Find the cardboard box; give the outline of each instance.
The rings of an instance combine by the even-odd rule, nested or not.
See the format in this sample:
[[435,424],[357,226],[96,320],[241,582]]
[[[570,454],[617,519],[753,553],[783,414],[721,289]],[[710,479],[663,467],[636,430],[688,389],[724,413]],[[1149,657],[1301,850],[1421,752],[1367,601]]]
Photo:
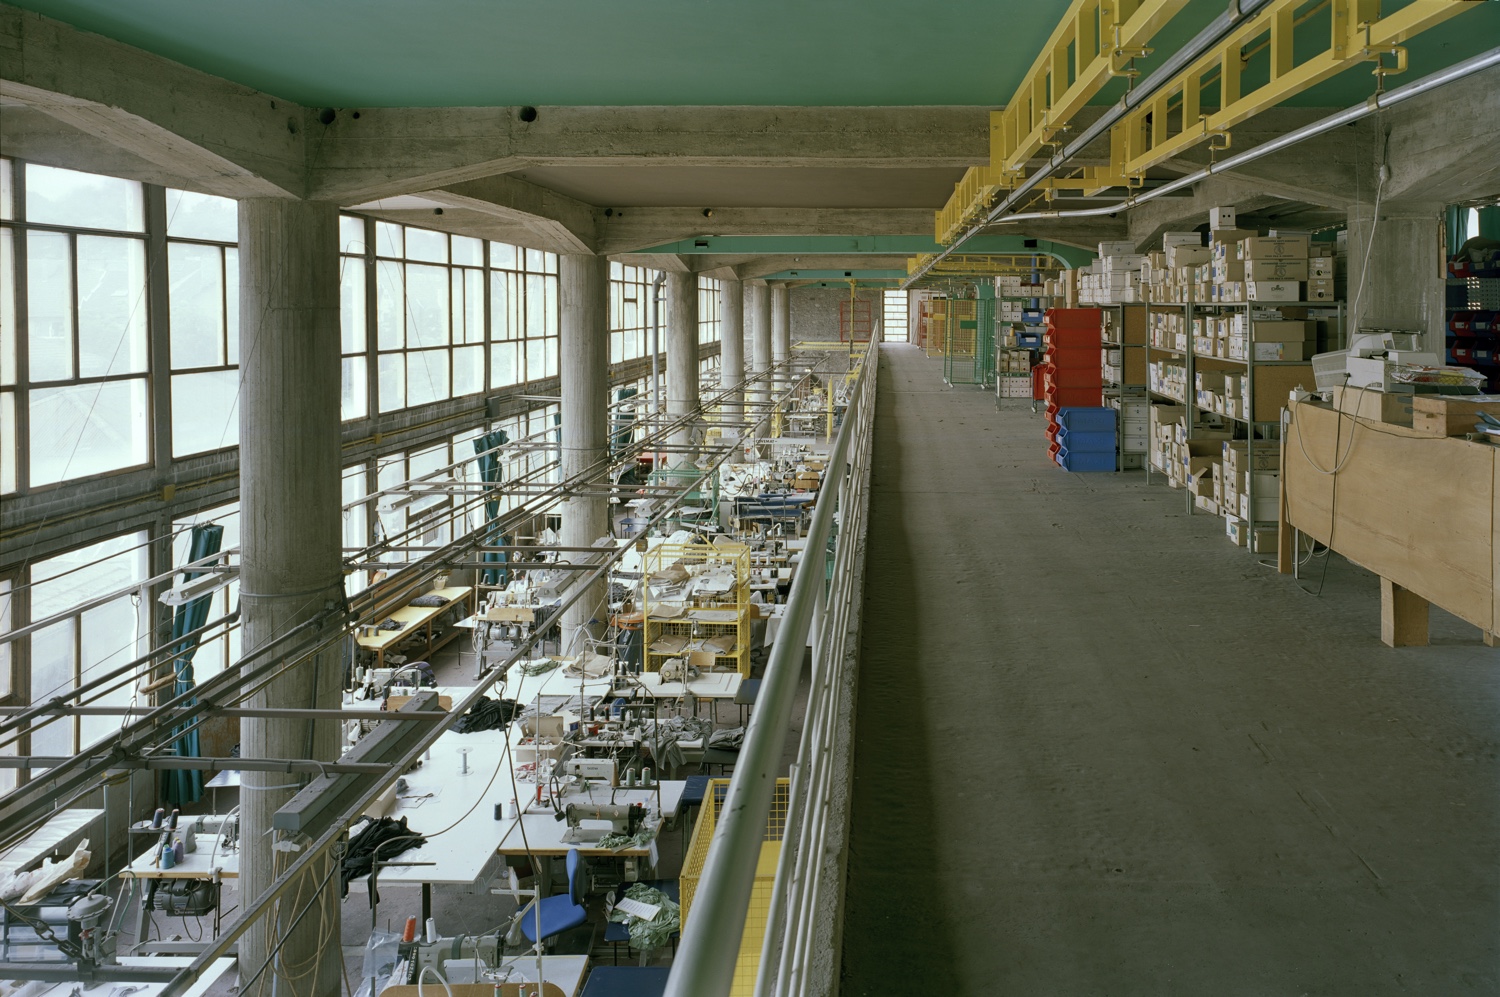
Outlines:
[[1244,284],[1246,301],[1294,302],[1302,300],[1302,290],[1301,283],[1297,281],[1256,281],[1246,280]]
[[1316,323],[1311,321],[1278,321],[1258,320],[1251,323],[1251,340],[1255,342],[1310,342],[1316,337]]
[[1333,257],[1314,256],[1308,259],[1308,279],[1325,279],[1332,280],[1336,275],[1336,265]]
[[1098,244],[1098,256],[1105,257],[1127,255],[1132,255],[1136,253],[1135,243],[1128,240],[1102,242]]
[[1414,428],[1414,395],[1407,393],[1388,393],[1380,391],[1335,387],[1333,391],[1333,403],[1337,410],[1371,421]]
[[1256,342],[1251,344],[1254,361],[1263,362],[1288,361],[1300,361],[1309,359],[1308,348],[1307,344],[1287,342]]
[[1308,239],[1304,236],[1287,236],[1275,238],[1264,236],[1255,236],[1243,240],[1243,258],[1247,260],[1294,259],[1308,259]]
[[1258,235],[1258,231],[1233,228],[1210,230],[1209,236],[1211,245],[1216,246],[1223,245],[1226,251],[1237,250],[1244,240]]
[[1191,232],[1176,232],[1171,231],[1163,233],[1163,244],[1164,250],[1176,246],[1203,246],[1203,241],[1201,234],[1195,231]]
[[1302,281],[1308,279],[1308,266],[1306,260],[1296,259],[1251,259],[1244,262],[1245,279],[1251,281]]
[[1236,208],[1232,206],[1225,207],[1212,207],[1209,212],[1209,225],[1211,230],[1223,230],[1234,229],[1236,225]]
[[1197,267],[1211,262],[1210,250],[1200,245],[1178,245],[1167,247],[1166,252],[1167,264],[1169,268],[1188,267]]
[[1319,289],[1306,291],[1303,299],[1312,302],[1330,302],[1336,300],[1335,292],[1330,289]]

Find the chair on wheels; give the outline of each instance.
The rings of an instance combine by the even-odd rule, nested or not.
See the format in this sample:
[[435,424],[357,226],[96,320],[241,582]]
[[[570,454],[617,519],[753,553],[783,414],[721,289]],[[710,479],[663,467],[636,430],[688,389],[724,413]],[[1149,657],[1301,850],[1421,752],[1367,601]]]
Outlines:
[[522,912],[520,924],[522,934],[532,945],[538,945],[548,939],[586,923],[587,913],[584,904],[583,879],[580,874],[581,860],[579,851],[575,848],[569,850],[565,859],[569,892],[535,900]]

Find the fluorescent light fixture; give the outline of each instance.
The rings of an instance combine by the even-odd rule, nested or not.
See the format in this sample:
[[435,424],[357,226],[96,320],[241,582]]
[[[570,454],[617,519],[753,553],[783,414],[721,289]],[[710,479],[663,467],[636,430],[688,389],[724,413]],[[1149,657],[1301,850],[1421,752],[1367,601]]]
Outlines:
[[210,594],[228,585],[238,578],[239,567],[223,567],[177,585],[163,593],[159,598],[160,603],[169,606],[177,606],[186,604],[197,598]]

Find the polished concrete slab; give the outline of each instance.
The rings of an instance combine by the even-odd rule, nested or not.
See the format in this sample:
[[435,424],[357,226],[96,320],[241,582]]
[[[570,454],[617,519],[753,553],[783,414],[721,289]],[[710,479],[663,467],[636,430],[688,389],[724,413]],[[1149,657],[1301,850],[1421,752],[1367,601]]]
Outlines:
[[843,959],[844,997],[899,994],[1004,995],[1445,995],[1500,992],[1500,751],[1500,652],[1484,646],[1476,629],[1435,610],[1432,647],[1392,650],[1378,643],[1378,580],[1337,557],[1310,561],[1301,587],[1224,538],[1222,519],[1186,514],[1183,495],[1141,474],[1067,474],[1046,462],[1042,419],[1016,400],[999,412],[992,393],[943,386],[940,361],[894,345],[881,352]]

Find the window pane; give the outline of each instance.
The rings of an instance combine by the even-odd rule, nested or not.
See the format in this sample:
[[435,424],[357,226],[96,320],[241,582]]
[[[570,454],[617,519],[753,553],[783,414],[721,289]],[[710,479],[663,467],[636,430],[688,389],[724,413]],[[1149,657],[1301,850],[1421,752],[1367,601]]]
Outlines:
[[560,309],[558,303],[558,283],[556,278],[543,278],[542,284],[543,292],[543,332],[549,336],[557,336],[559,332]]
[[343,257],[341,261],[341,302],[340,309],[342,336],[341,352],[345,354],[361,353],[365,351],[366,333],[365,269],[363,258]]
[[480,239],[456,235],[451,235],[451,242],[452,262],[457,265],[461,265],[478,267],[483,265],[483,243]]
[[399,258],[404,255],[404,248],[403,227],[397,224],[379,221],[375,221],[375,244],[377,256]]
[[29,417],[30,484],[39,485],[145,464],[148,460],[146,379],[138,379],[34,390],[30,394]]
[[407,228],[406,233],[406,256],[410,259],[438,263],[448,263],[447,234],[418,228]]
[[559,372],[558,361],[558,348],[559,340],[555,337],[549,337],[544,340],[545,360],[545,377],[557,376]]
[[447,350],[415,351],[407,354],[408,362],[407,368],[408,406],[425,404],[450,397],[448,371],[449,355]]
[[[13,229],[0,228],[0,385],[14,384],[17,377],[17,347],[15,306]],[[0,165],[8,164],[6,160],[0,160]]]
[[483,347],[466,347],[453,350],[453,395],[457,397],[482,391],[484,386]]
[[449,281],[447,268],[412,264],[406,268],[407,290],[408,346],[414,348],[443,346],[449,344]]
[[224,309],[223,266],[219,247],[173,242],[168,244],[171,365],[174,370],[218,366],[226,364],[224,344]]
[[100,542],[77,548],[36,563],[32,569],[31,620],[45,619],[88,601],[122,589],[147,578],[149,569],[146,532],[136,531],[115,536]]
[[[12,628],[13,613],[12,606],[12,583],[6,579],[0,579],[0,634],[8,633]],[[12,690],[12,643],[0,644],[0,697],[10,696]]]
[[180,375],[173,375],[171,384],[172,412],[173,456],[180,457],[238,445],[238,369]]
[[545,334],[545,319],[546,299],[544,290],[545,278],[540,275],[526,274],[526,315],[524,335],[528,338],[540,337]]
[[11,493],[17,489],[17,470],[16,465],[18,440],[16,422],[15,393],[11,391],[0,392],[0,493]]
[[[66,620],[34,632],[29,639],[32,703],[43,702],[59,691],[73,687],[75,662],[74,639],[76,625],[73,620]],[[66,755],[72,753],[71,718],[60,718],[31,734],[31,755]],[[46,614],[40,614],[33,610],[33,616],[44,618]]]
[[77,244],[78,329],[80,378],[147,372],[147,347],[145,285],[145,245],[141,240],[79,235]]
[[491,274],[490,335],[491,340],[508,340],[514,338],[512,318],[513,311],[512,294],[512,275],[504,272],[496,272]]
[[479,270],[462,269],[453,271],[453,308],[454,318],[453,343],[480,343],[484,341],[483,316],[484,312],[483,291],[483,272]]
[[546,362],[546,353],[543,339],[528,339],[525,343],[526,359],[524,376],[527,381],[537,380],[545,376]]
[[378,382],[379,408],[381,412],[390,412],[406,406],[405,378],[405,362],[404,353],[380,354],[378,361]]
[[491,361],[490,384],[493,389],[518,384],[517,355],[517,343],[503,343],[491,346]]
[[68,236],[57,233],[31,232],[27,237],[28,345],[28,372],[32,382],[72,379],[74,375],[72,356],[73,323],[71,266]]
[[524,252],[525,266],[526,271],[530,273],[540,273],[545,271],[544,254],[540,251],[527,248]]
[[362,418],[368,415],[367,393],[367,359],[363,356],[345,357],[342,362],[341,397],[341,419],[345,421]]
[[167,232],[169,236],[235,243],[238,239],[237,202],[230,198],[170,189],[166,191]]
[[10,219],[14,217],[14,207],[13,166],[12,161],[5,159],[0,159],[0,219]]
[[231,364],[239,364],[239,304],[238,249],[226,248],[223,252],[227,288],[226,299],[226,363]]
[[512,245],[498,242],[489,242],[490,256],[490,267],[513,270],[517,269],[517,247]]
[[143,230],[143,193],[141,183],[110,177],[28,164],[25,173],[27,221],[37,223],[139,232]]
[[377,293],[377,317],[378,349],[400,349],[405,343],[404,267],[400,263],[381,260],[376,263]]
[[345,253],[363,255],[365,251],[365,224],[364,219],[346,215],[340,215],[339,221],[340,243],[340,252]]
[[[103,677],[108,672],[125,664],[137,656],[137,648],[140,638],[140,618],[132,597],[126,596],[82,613],[79,630],[81,667],[80,683]],[[121,716],[85,716],[80,719],[80,746],[86,746],[119,729],[127,719]],[[104,688],[119,682],[121,687],[105,692],[101,690],[94,702],[101,706],[128,706],[133,694],[134,680],[108,680]]]

